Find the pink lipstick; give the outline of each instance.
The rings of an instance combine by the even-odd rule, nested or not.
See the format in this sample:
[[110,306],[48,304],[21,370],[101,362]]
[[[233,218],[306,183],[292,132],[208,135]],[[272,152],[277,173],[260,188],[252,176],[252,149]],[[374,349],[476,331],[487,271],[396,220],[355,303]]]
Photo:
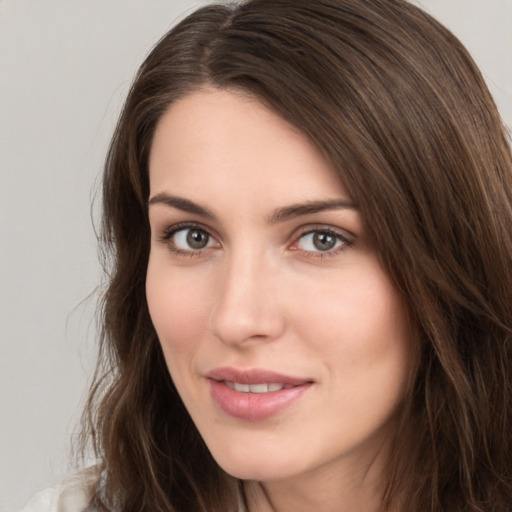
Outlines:
[[206,376],[209,382],[210,390],[214,402],[227,414],[233,417],[250,421],[264,420],[290,406],[304,394],[313,384],[313,380],[287,376],[271,371],[258,369],[246,370],[240,370],[228,367],[223,367],[212,370]]

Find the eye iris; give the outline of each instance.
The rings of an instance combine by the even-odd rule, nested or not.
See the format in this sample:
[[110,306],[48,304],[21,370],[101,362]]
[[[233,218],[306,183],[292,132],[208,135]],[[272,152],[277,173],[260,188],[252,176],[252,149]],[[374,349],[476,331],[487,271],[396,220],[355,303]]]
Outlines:
[[320,251],[326,251],[331,249],[335,247],[336,243],[336,237],[328,233],[324,232],[316,232],[313,237],[313,243],[316,249]]
[[190,229],[187,235],[187,243],[191,248],[196,249],[201,249],[205,247],[208,243],[209,239],[209,235],[202,231],[195,229]]

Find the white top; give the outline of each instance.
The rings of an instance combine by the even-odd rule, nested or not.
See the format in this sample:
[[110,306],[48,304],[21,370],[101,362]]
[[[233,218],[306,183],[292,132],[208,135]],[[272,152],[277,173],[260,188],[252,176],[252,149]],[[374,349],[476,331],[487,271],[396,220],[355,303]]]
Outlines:
[[93,508],[88,508],[92,496],[93,488],[98,479],[98,472],[96,467],[91,467],[81,472],[66,479],[61,483],[55,487],[47,489],[35,495],[20,512],[93,512]]
[[[55,487],[44,490],[35,495],[20,512],[96,512],[95,508],[89,506],[92,497],[93,491],[97,484],[99,477],[99,472],[97,467],[91,467],[66,479]],[[246,509],[240,504],[240,512],[242,512]]]

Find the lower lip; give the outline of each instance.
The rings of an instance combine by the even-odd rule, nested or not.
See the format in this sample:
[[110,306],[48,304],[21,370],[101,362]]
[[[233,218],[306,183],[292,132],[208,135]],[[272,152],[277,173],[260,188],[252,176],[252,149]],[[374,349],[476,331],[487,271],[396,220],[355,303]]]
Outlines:
[[228,415],[237,418],[249,421],[257,421],[266,419],[278,413],[291,405],[295,402],[311,387],[312,383],[307,383],[289,388],[283,388],[282,390],[264,393],[249,393],[239,392],[230,388],[223,382],[209,379],[209,382],[211,394],[215,403]]

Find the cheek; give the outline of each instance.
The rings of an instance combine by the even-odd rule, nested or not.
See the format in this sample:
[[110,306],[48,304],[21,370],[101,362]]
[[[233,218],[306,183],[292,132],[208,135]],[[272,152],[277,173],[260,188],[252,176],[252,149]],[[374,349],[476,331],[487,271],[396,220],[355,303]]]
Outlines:
[[400,298],[387,277],[376,265],[366,265],[356,270],[349,270],[338,276],[328,276],[323,280],[318,280],[313,287],[309,286],[309,294],[305,290],[298,295],[295,289],[289,298],[295,302],[296,319],[305,326],[309,325],[312,332],[317,331],[317,339],[331,340],[333,344],[338,340],[342,340],[356,351],[361,345],[362,339],[369,343],[390,338],[401,338],[406,325],[404,310]]
[[296,324],[309,341],[317,356],[322,357],[340,389],[351,393],[366,386],[371,382],[378,382],[393,389],[393,393],[402,393],[403,384],[410,361],[411,331],[407,317],[406,310],[400,297],[383,271],[374,262],[354,272],[345,272],[342,279],[331,280],[320,284],[315,293],[304,295],[306,301],[296,310],[302,313],[296,315]]
[[150,259],[146,282],[146,293],[150,315],[159,338],[165,357],[168,362],[175,358],[168,357],[171,353],[175,356],[192,351],[199,341],[208,321],[210,306],[207,299],[208,295],[205,289],[204,282],[199,279],[191,279],[186,272],[173,272],[171,268],[162,267]]

